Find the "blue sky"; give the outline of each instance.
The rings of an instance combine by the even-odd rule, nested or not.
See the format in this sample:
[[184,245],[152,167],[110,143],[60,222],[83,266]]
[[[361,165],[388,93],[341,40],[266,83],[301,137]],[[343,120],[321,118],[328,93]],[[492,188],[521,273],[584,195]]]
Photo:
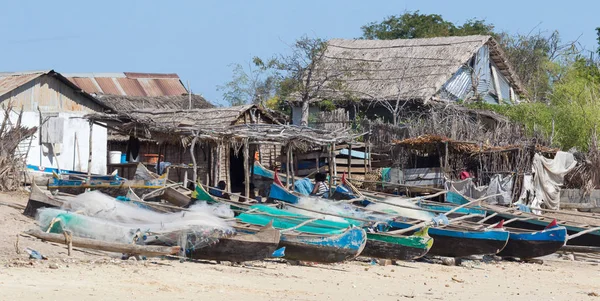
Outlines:
[[193,92],[204,96],[213,103],[222,104],[222,92],[217,91],[216,86],[224,84],[232,75],[230,65],[234,63],[246,64],[253,56],[268,57],[287,50],[289,44],[302,35],[325,38],[355,38],[361,35],[360,26],[408,10],[440,14],[446,19],[460,24],[470,18],[485,19],[499,29],[514,33],[528,33],[534,28],[548,31],[559,30],[565,40],[579,40],[583,47],[593,50],[596,46],[595,28],[600,25],[596,16],[600,8],[600,1],[506,1],[377,1],[306,0],[300,1],[142,1],[138,0],[66,1],[15,1],[1,0],[0,21],[0,71],[17,71],[51,69],[64,73],[83,72],[144,72],[177,73],[184,82],[189,81]]

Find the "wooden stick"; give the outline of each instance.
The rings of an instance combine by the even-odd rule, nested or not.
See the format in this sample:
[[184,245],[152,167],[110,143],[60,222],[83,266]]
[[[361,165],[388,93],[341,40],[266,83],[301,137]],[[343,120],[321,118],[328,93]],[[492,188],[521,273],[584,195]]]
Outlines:
[[578,233],[571,235],[570,234],[567,238],[567,240],[570,240],[588,233],[594,232],[600,230],[600,227],[596,227],[594,228],[593,228],[578,232]]
[[[416,224],[415,225],[408,228],[396,230],[394,231],[389,231],[386,233],[393,234],[402,234],[416,230],[425,227],[433,225],[434,223],[430,221],[426,222],[424,222]],[[449,225],[453,222],[454,222],[462,220],[476,216],[482,216],[478,214],[473,214],[475,215],[466,215],[452,219],[449,220]]]
[[[173,247],[155,246],[146,246],[131,244],[116,243],[103,241],[92,239],[76,237],[72,237],[72,245],[76,247],[86,248],[111,252],[150,256],[161,256],[177,254],[181,249],[177,246]],[[65,238],[62,234],[47,233],[33,229],[25,232],[27,234],[38,238],[44,240],[56,243],[65,244]]]
[[600,253],[600,247],[588,246],[567,245],[566,245],[562,246],[559,251],[571,252],[588,253]]
[[293,227],[281,230],[279,231],[282,232],[287,232],[295,230],[303,226],[318,220],[321,220],[321,218],[314,218],[303,222]]

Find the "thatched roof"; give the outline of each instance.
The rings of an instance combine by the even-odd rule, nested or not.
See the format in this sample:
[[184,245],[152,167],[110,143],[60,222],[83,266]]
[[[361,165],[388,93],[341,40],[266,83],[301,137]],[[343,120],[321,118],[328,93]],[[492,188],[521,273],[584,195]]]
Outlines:
[[[340,77],[347,91],[359,99],[414,100],[427,101],[436,95],[442,86],[465,64],[469,61],[482,46],[488,45],[492,61],[497,65],[501,72],[510,82],[517,93],[523,95],[525,91],[515,72],[507,61],[500,46],[491,36],[464,36],[460,37],[448,37],[413,39],[379,40],[355,40],[333,39],[328,41],[324,61],[321,65],[320,73],[335,76],[335,72],[341,68],[344,74],[352,72],[352,76]],[[360,69],[360,73],[355,72]]]
[[87,115],[88,119],[106,124],[108,128],[115,130],[123,134],[152,139],[161,142],[169,141],[174,142],[181,142],[185,145],[189,144],[191,138],[196,137],[206,141],[222,141],[239,142],[244,139],[248,139],[250,143],[262,143],[285,144],[293,143],[297,147],[304,145],[324,145],[330,143],[338,143],[354,139],[356,135],[352,135],[345,132],[331,132],[321,131],[305,127],[289,126],[280,124],[263,109],[255,105],[243,105],[245,106],[226,107],[206,109],[157,111],[141,110],[111,114],[100,113]]
[[[101,94],[96,96],[96,99],[105,105],[118,112],[149,109],[174,110],[187,109],[189,108],[190,96],[187,94],[167,96],[131,96],[117,95]],[[200,95],[192,94],[191,97],[191,109],[198,109],[213,108],[215,107]]]
[[[438,135],[420,135],[422,136],[408,138],[401,140],[393,141],[393,145],[409,149],[429,152],[434,153],[441,148],[435,147],[438,145],[447,143],[449,151],[457,153],[472,154],[502,152],[511,152],[525,149],[528,145],[510,145],[496,146],[484,144],[480,144],[476,142],[455,140],[450,138]],[[536,144],[536,148],[535,151],[541,153],[556,153],[558,149]]]

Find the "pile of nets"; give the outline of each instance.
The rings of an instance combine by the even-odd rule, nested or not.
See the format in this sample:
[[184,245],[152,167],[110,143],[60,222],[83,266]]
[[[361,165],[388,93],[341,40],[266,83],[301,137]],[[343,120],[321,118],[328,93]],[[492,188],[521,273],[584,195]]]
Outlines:
[[61,233],[69,231],[75,236],[119,243],[174,246],[180,246],[185,250],[193,250],[217,243],[220,238],[232,236],[235,232],[227,221],[217,216],[216,211],[225,216],[233,216],[233,212],[229,208],[199,204],[191,207],[189,211],[170,213],[161,213],[137,206],[134,202],[120,201],[97,191],[87,192],[65,202],[62,209],[39,209],[36,217],[42,229],[54,233]]

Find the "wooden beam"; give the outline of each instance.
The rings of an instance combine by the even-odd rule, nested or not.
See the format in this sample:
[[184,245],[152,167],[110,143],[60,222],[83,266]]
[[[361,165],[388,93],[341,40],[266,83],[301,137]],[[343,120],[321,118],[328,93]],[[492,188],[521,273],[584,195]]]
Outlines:
[[566,245],[559,249],[559,251],[571,252],[586,253],[600,253],[600,247],[588,246],[567,245]]
[[[130,244],[126,244],[102,241],[98,240],[78,237],[72,237],[71,241],[73,246],[76,247],[92,249],[104,251],[149,256],[161,256],[177,254],[180,250],[179,246],[174,247],[154,246],[149,246]],[[60,234],[48,233],[35,229],[30,230],[25,232],[25,233],[43,240],[68,245],[64,235]]]
[[88,144],[89,150],[89,154],[88,161],[87,172],[88,180],[87,178],[88,184],[91,180],[91,176],[92,158],[92,152],[93,132],[93,124],[91,121],[89,124],[90,129],[89,130],[89,146]]
[[244,141],[243,160],[244,158],[244,171],[245,191],[245,196],[248,197],[250,196],[250,181],[249,150],[249,145],[247,137]]

